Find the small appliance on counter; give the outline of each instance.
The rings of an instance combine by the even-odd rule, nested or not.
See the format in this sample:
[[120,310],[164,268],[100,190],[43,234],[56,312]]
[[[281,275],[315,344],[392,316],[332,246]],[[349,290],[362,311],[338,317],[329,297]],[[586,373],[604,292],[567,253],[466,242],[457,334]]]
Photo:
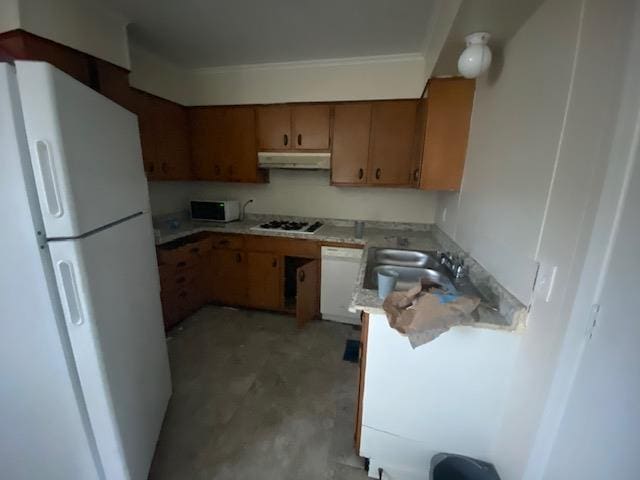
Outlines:
[[295,232],[293,233],[310,234],[315,234],[324,224],[318,220],[312,223],[299,221],[273,220],[251,228],[251,230],[258,231]]
[[233,200],[190,200],[190,211],[191,219],[195,221],[226,222],[236,221],[240,219],[240,208],[239,201]]

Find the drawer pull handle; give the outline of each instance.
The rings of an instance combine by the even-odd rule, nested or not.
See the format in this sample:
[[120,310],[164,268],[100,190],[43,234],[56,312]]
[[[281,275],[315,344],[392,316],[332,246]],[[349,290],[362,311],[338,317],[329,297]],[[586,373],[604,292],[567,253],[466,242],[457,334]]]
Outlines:
[[288,135],[286,134],[284,134],[283,139],[284,146],[287,146],[288,144]]
[[379,168],[377,168],[375,173],[375,177],[378,181],[381,177],[381,169]]
[[305,278],[305,274],[304,270],[301,270],[299,273],[298,277],[300,282],[304,282]]
[[297,139],[298,145],[301,146],[302,144],[302,134],[298,134]]
[[363,179],[364,175],[364,171],[361,167],[358,171],[358,179],[361,180]]
[[413,175],[414,182],[415,181],[419,180],[418,179],[419,169],[415,169]]

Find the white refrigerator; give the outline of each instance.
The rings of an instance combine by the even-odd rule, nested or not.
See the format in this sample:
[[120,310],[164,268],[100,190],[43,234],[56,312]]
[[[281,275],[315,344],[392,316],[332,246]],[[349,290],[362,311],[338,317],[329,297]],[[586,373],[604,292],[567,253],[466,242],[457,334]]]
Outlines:
[[171,392],[170,374],[161,312],[159,276],[157,270],[146,180],[144,175],[136,116],[50,65],[42,62],[16,62],[15,66],[0,62],[0,217],[3,221],[0,237],[0,462],[3,479],[146,479]]

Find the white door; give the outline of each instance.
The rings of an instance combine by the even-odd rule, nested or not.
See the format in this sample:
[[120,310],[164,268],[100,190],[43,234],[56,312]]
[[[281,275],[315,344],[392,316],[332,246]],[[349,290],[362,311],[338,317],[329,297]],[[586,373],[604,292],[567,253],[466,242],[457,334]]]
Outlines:
[[16,62],[19,90],[29,147],[47,238],[75,237],[139,212],[148,211],[148,190],[143,168],[137,120],[136,116],[66,74],[43,62]]
[[106,476],[110,479],[142,479],[146,478],[171,390],[170,378],[159,293],[160,288],[150,216],[142,214],[80,239],[51,241],[49,245],[70,339],[90,420]]
[[572,478],[586,480],[614,479],[618,480],[637,479],[640,471],[640,328],[640,296],[637,291],[640,283],[640,163],[637,159],[620,219],[618,232],[613,244],[612,256],[605,276],[599,304],[600,309],[592,336],[585,348],[551,452],[544,478],[551,480]]

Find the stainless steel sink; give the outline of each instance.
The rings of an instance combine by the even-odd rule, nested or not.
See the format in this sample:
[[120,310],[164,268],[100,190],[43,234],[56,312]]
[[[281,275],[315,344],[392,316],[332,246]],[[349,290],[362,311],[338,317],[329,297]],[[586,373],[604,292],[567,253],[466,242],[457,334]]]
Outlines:
[[431,252],[427,252],[419,251],[384,248],[380,249],[376,249],[374,257],[375,263],[381,265],[390,265],[410,267],[428,268],[433,269],[438,268],[439,264],[436,259],[436,255]]
[[378,283],[378,273],[383,272],[394,271],[398,274],[398,278],[395,289],[397,291],[406,291],[424,281],[450,293],[456,293],[456,289],[450,280],[445,274],[430,268],[411,267],[398,265],[377,265],[372,268],[366,277],[364,287],[371,289],[377,289]]

